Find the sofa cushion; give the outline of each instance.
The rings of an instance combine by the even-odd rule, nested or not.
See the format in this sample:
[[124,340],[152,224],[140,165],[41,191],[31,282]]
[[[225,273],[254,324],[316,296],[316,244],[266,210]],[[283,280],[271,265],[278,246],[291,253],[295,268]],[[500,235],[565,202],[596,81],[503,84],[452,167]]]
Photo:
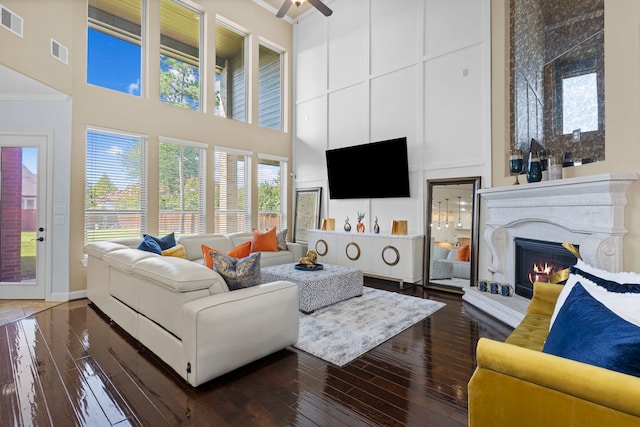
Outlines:
[[88,255],[99,259],[103,259],[103,256],[115,250],[128,249],[128,246],[127,246],[109,241],[98,241],[85,245],[84,249],[84,253]]
[[166,250],[176,246],[175,233],[172,232],[162,237],[157,237],[143,233],[143,237],[148,237],[152,239],[159,245],[161,250]]
[[252,252],[273,251],[278,251],[278,246],[276,232],[275,227],[273,227],[264,233],[253,228],[253,239]]
[[469,261],[470,257],[470,245],[464,245],[456,252],[455,259],[459,261],[463,261],[464,262]]
[[[620,317],[587,291],[579,281],[572,288],[565,302],[562,306],[548,335],[543,352],[612,370],[640,377],[640,327]],[[623,298],[626,294],[619,293],[616,297]]]
[[230,291],[249,287],[260,284],[261,280],[260,269],[260,261],[261,253],[254,253],[244,258],[239,259],[231,257],[225,254],[215,252],[211,252],[214,264],[214,269],[223,277]]
[[[243,258],[250,255],[251,251],[251,242],[249,241],[238,246],[233,248],[225,253],[229,256],[236,258]],[[207,267],[213,269],[214,265],[213,260],[211,256],[211,252],[223,253],[222,251],[208,246],[202,243],[201,247],[204,263]]]
[[[550,323],[550,329],[573,287],[578,282],[582,283],[583,287],[606,306],[623,318],[635,324],[640,324],[640,274],[625,272],[613,273],[590,266],[579,259],[571,269],[566,284],[558,297]],[[621,299],[615,295],[622,293],[628,295]],[[637,301],[636,305],[630,303],[632,298]]]
[[178,244],[173,247],[162,251],[161,254],[163,256],[171,256],[186,259],[186,252],[184,246],[180,244]]
[[264,267],[276,265],[296,262],[300,259],[294,259],[293,253],[289,251],[280,251],[276,252],[261,252],[261,262],[260,260],[261,267]]
[[230,238],[223,234],[215,233],[206,233],[202,234],[185,235],[177,237],[177,243],[181,244],[185,247],[186,255],[188,260],[198,260],[202,259],[202,254],[201,245],[203,244],[221,251],[222,252],[226,252],[230,250],[235,246],[237,246]]
[[133,265],[133,272],[135,275],[155,281],[177,292],[185,292],[203,289],[208,289],[215,285],[215,280],[221,280],[220,276],[213,271],[204,266],[184,259],[172,257],[155,257],[144,259]]
[[135,263],[143,259],[160,257],[159,255],[151,252],[149,252],[129,248],[125,249],[110,252],[102,258],[113,267],[129,273],[133,271],[133,267]]

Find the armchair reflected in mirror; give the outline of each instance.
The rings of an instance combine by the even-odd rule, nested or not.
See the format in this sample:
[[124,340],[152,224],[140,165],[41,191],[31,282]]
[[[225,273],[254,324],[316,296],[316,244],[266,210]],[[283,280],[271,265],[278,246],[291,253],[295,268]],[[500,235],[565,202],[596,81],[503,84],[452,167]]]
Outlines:
[[478,220],[479,216],[477,191],[480,187],[480,177],[468,177],[464,178],[427,180],[427,206],[425,254],[425,286],[455,292],[462,293],[464,288],[475,284],[477,277],[478,241]]

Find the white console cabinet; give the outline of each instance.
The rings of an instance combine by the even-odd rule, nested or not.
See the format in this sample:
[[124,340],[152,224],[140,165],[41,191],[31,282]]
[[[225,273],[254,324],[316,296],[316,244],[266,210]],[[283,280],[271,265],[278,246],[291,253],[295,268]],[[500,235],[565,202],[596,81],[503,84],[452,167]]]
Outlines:
[[419,283],[423,280],[423,265],[424,235],[398,235],[319,230],[308,230],[308,248],[315,250],[318,254],[320,263],[336,264],[361,269],[365,275],[376,276],[399,281],[402,288],[404,282]]

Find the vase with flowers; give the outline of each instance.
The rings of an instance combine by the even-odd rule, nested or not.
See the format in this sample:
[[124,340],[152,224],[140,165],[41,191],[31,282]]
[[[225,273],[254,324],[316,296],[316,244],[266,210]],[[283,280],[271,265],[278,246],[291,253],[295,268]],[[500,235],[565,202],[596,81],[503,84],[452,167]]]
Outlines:
[[363,217],[364,219],[365,213],[362,213],[358,212],[357,215],[357,223],[356,228],[357,232],[362,233],[366,232],[365,231],[365,226],[362,221]]

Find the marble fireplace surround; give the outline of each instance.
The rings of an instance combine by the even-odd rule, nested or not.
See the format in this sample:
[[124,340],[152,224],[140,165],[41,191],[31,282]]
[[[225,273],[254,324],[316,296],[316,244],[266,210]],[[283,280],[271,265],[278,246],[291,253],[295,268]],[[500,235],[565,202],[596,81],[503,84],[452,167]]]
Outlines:
[[[479,279],[488,279],[513,285],[515,280],[515,247],[514,238],[518,237],[562,243],[566,241],[579,246],[581,255],[585,262],[596,267],[610,271],[621,271],[623,267],[623,238],[626,233],[624,222],[627,189],[639,177],[633,173],[614,173],[478,190],[483,202],[488,209],[489,216],[484,235],[484,240],[491,256],[491,263],[486,269],[478,268]],[[524,316],[529,300],[520,296],[506,297],[478,291],[476,287],[466,289],[462,299],[514,327],[518,325]]]

